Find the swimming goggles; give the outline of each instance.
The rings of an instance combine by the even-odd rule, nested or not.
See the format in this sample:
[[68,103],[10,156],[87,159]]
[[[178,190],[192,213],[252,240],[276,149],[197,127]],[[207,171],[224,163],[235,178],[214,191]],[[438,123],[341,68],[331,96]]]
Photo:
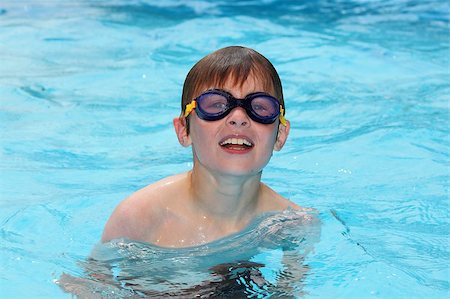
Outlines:
[[249,117],[256,122],[264,124],[272,124],[278,117],[283,125],[286,126],[286,120],[284,117],[284,109],[279,103],[277,99],[267,93],[261,92],[252,93],[248,95],[243,99],[238,99],[234,97],[229,93],[223,90],[217,89],[212,89],[206,91],[186,105],[185,113],[184,116],[187,117],[193,109],[196,109],[196,113],[199,118],[208,121],[213,121],[221,119],[228,115],[233,108],[240,107],[245,109]]

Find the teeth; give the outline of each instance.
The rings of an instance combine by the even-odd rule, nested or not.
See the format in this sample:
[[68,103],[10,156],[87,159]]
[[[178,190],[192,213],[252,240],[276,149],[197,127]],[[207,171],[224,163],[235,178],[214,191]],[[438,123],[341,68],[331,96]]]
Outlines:
[[252,146],[252,144],[248,141],[244,139],[238,138],[229,138],[227,139],[221,143],[219,144],[222,145],[230,144],[237,145],[241,145]]

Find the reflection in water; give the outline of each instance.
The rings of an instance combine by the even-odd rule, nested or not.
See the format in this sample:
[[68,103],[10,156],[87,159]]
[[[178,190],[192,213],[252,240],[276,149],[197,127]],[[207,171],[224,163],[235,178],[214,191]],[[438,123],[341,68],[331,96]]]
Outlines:
[[81,298],[162,298],[166,297],[177,298],[254,298],[271,297],[294,298],[302,295],[302,282],[307,274],[308,268],[305,258],[318,240],[320,233],[320,225],[314,212],[309,210],[298,211],[288,210],[283,212],[267,214],[257,219],[242,232],[210,243],[194,247],[182,248],[162,248],[150,244],[120,239],[96,246],[89,259],[81,263],[85,274],[81,277],[63,274],[58,282],[62,289]]

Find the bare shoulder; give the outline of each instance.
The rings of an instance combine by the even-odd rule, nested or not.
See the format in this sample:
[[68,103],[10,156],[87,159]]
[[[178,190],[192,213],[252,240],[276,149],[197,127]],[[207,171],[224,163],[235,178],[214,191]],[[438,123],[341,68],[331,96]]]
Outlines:
[[124,200],[117,206],[107,222],[104,229],[102,237],[102,242],[106,242],[118,238],[127,238],[133,240],[143,240],[151,238],[151,234],[156,230],[161,221],[161,212],[170,202],[180,197],[180,190],[183,186],[186,173],[171,176],[149,185],[137,191]]
[[312,208],[303,207],[298,205],[290,200],[284,197],[272,189],[268,185],[262,184],[264,203],[264,210],[279,211],[290,209],[294,210],[301,213],[310,214],[313,218],[318,213],[316,209]]

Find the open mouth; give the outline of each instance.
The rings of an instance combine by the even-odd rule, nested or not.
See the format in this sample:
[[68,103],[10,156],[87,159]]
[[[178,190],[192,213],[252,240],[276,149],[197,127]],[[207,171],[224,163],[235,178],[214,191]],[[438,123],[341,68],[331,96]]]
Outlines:
[[250,141],[244,138],[227,138],[219,143],[219,145],[225,148],[230,150],[243,151],[250,149],[253,147],[253,143]]

